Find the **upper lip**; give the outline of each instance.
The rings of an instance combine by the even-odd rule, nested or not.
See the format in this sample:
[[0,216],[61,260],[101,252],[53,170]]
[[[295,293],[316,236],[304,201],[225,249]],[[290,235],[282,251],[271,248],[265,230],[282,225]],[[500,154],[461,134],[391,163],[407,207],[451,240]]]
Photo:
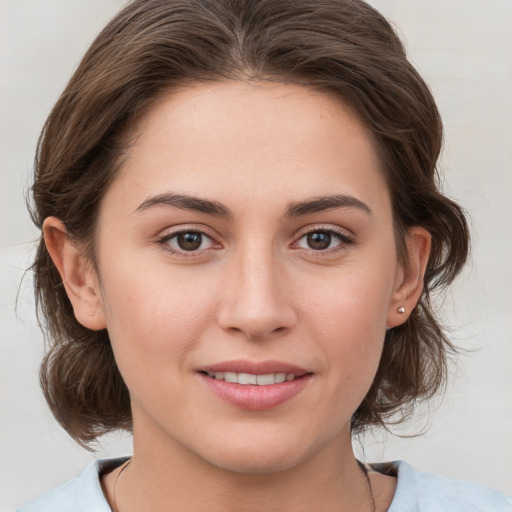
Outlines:
[[244,373],[258,375],[263,375],[279,373],[293,374],[299,376],[307,374],[312,372],[290,363],[272,360],[257,362],[246,360],[231,360],[208,365],[200,368],[199,371],[215,373],[220,372],[225,372]]

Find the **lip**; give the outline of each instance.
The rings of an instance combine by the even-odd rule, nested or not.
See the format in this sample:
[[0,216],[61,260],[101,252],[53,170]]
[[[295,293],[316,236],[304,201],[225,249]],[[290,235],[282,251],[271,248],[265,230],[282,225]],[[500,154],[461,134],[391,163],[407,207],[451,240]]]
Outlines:
[[273,373],[279,373],[294,374],[299,377],[313,372],[289,363],[272,360],[257,362],[245,360],[231,360],[229,361],[221,362],[199,368],[198,371],[209,372],[224,372],[247,373],[257,375],[263,375]]
[[[292,364],[276,361],[255,362],[244,360],[233,360],[206,366],[199,369],[197,374],[202,381],[213,394],[237,408],[252,411],[262,411],[272,409],[291,399],[302,391],[313,377],[313,373]],[[208,376],[206,372],[224,372],[247,373],[258,375],[264,375],[272,373],[278,373],[295,374],[295,380],[281,383],[262,386],[256,385],[246,385],[214,379]]]

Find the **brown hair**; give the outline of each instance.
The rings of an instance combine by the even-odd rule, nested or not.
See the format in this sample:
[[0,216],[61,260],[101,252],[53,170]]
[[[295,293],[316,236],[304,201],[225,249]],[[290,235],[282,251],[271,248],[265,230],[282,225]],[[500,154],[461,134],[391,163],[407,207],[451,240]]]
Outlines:
[[[406,231],[409,226],[421,225],[432,234],[432,249],[425,277],[423,295],[406,323],[387,332],[381,363],[371,389],[352,418],[354,432],[372,425],[384,425],[396,412],[407,413],[416,400],[431,396],[445,383],[447,355],[453,349],[432,312],[430,292],[451,283],[467,259],[469,240],[468,228],[462,209],[438,192],[436,166],[442,143],[442,123],[430,90],[406,58],[404,47],[388,22],[378,12],[361,0],[134,0],[113,19],[92,44],[48,118],[40,138],[35,165],[32,217],[39,229],[47,216],[60,217],[71,236],[86,245],[94,262],[94,233],[100,203],[121,162],[130,132],[158,95],[191,82],[252,79],[299,83],[333,93],[353,108],[372,133],[392,196],[397,247],[403,261]],[[84,445],[110,430],[132,427],[129,394],[116,366],[107,331],[90,331],[77,322],[59,274],[41,238],[33,267],[40,322],[51,343],[41,367],[41,385],[54,415],[72,437]]]

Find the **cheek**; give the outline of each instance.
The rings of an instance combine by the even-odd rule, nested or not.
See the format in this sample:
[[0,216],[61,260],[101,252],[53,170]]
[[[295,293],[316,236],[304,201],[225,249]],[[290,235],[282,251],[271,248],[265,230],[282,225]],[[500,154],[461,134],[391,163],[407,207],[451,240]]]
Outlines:
[[200,343],[211,306],[207,296],[203,296],[201,301],[197,301],[197,293],[189,286],[163,274],[157,279],[153,277],[155,266],[151,272],[142,270],[129,277],[123,272],[112,273],[108,283],[104,286],[107,315],[107,327],[118,368],[130,392],[132,404],[138,404],[145,410],[149,405],[156,410],[180,410],[192,397],[181,387],[189,369],[190,356]]
[[[321,329],[330,330],[333,338],[336,338],[335,332],[344,333],[347,342],[353,339],[360,340],[371,333],[377,334],[385,331],[386,321],[393,290],[394,279],[370,265],[356,271],[350,268],[345,268],[336,274],[327,277],[315,286],[302,291],[301,296],[301,301],[304,305],[303,312]],[[296,294],[300,293],[297,289]]]
[[175,364],[180,362],[199,342],[203,330],[214,309],[214,295],[209,287],[203,287],[200,293],[201,300],[198,300],[198,283],[191,282],[187,277],[171,271],[167,266],[160,268],[154,265],[137,265],[137,271],[130,271],[120,261],[116,265],[104,265],[104,278],[102,282],[102,296],[109,335],[120,369],[135,363],[139,369],[146,364],[149,373],[152,365],[167,364],[170,360]]
[[370,385],[378,366],[385,336],[387,316],[393,288],[393,283],[386,273],[373,266],[354,272],[342,272],[334,279],[326,280],[321,286],[302,295],[303,301],[308,306],[303,311],[305,323],[309,323],[310,338],[315,340],[323,355],[323,364],[334,377],[338,386],[341,379],[344,389],[353,389],[366,388]]

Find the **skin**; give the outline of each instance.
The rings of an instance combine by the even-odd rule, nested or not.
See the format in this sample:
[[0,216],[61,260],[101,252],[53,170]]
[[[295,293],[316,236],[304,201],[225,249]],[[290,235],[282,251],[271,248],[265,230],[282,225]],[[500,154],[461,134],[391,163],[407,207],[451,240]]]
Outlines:
[[[364,126],[349,109],[333,97],[298,86],[266,83],[225,82],[188,87],[159,101],[141,122],[133,146],[101,205],[96,242],[96,267],[86,260],[80,246],[71,242],[60,219],[48,218],[43,227],[48,248],[59,269],[79,322],[92,329],[108,328],[116,360],[130,392],[133,414],[134,457],[118,481],[116,496],[118,510],[200,510],[245,511],[371,510],[368,486],[351,450],[350,419],[373,382],[387,330],[408,319],[397,311],[401,305],[410,313],[420,296],[431,236],[421,227],[411,228],[407,241],[409,263],[404,269],[397,260],[390,198],[372,142]],[[303,390],[281,405],[265,411],[247,411],[215,396],[199,377],[198,367],[232,359],[284,361],[305,368],[312,374]],[[378,510],[387,510],[395,490],[395,479],[371,472],[372,488]],[[214,202],[223,212],[198,211],[188,202],[172,205],[177,193]],[[199,232],[200,247],[189,252],[180,249],[177,232]],[[303,204],[333,195],[346,198],[329,209],[324,201],[315,212]],[[111,503],[118,470],[102,478],[105,494]],[[327,248],[312,247],[309,232],[330,241]]]

